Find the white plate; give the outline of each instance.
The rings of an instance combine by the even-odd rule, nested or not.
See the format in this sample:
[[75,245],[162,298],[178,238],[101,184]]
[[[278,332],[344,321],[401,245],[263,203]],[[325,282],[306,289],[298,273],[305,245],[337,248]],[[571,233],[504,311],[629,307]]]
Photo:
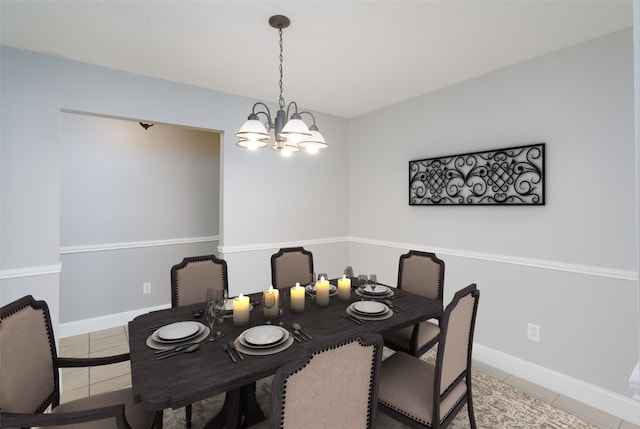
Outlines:
[[186,321],[188,322],[178,322],[167,325],[155,331],[152,336],[152,340],[162,343],[169,343],[185,341],[195,337],[204,331],[204,325],[200,324],[201,323]]
[[[308,292],[315,293],[316,291],[316,285],[314,284],[312,285],[308,285],[307,284],[306,289]],[[335,285],[331,284],[329,286],[329,292],[332,293],[336,291],[337,289],[337,287]]]
[[385,295],[391,292],[390,288],[386,286],[382,285],[376,285],[375,291],[372,290],[371,285],[367,285],[365,286],[360,288],[361,291],[366,294],[371,295]]
[[282,340],[285,330],[279,326],[265,325],[261,325],[248,329],[242,333],[246,343],[256,346],[270,346]]
[[[230,315],[234,314],[233,313],[233,298],[229,298],[227,302],[226,303],[226,313]],[[253,309],[253,304],[250,303],[249,310],[250,311],[254,310]]]
[[246,341],[244,333],[243,333],[238,336],[238,340],[244,347],[256,349],[267,349],[276,347],[281,345],[285,343],[289,338],[289,333],[286,329],[276,326],[276,328],[280,329],[284,332],[282,338],[278,341],[274,343],[265,345],[258,345],[252,344]]
[[375,301],[355,301],[351,306],[352,311],[365,315],[382,315],[389,311],[389,307],[382,303]]

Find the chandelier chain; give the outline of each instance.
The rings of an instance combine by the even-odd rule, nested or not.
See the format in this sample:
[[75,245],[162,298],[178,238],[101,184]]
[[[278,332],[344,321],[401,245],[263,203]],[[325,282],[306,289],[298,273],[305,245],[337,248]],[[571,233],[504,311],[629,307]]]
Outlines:
[[279,44],[280,49],[279,62],[280,60],[279,69],[280,77],[279,84],[280,92],[279,101],[279,105],[281,110],[283,109],[285,104],[283,96],[283,45],[282,28],[279,28],[279,39],[280,37]]

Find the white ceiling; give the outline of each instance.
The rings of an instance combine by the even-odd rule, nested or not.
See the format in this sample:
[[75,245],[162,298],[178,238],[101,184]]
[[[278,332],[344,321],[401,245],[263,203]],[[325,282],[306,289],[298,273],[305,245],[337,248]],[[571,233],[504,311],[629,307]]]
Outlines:
[[271,15],[284,14],[291,19],[291,26],[284,30],[284,97],[286,102],[296,101],[300,107],[348,118],[353,117],[575,44],[632,26],[632,0],[580,1],[576,0],[548,1],[425,0],[419,1],[156,1],[112,0],[108,1],[0,0],[0,41],[2,45],[24,49],[276,103],[278,99],[278,32],[266,22]]

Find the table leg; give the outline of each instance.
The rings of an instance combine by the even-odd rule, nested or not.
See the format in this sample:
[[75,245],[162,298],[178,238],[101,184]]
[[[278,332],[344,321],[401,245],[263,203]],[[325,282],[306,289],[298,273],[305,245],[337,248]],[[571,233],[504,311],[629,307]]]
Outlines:
[[260,407],[259,403],[257,402],[256,391],[256,384],[255,382],[242,387],[242,411],[244,415],[244,421],[246,426],[250,426],[259,422],[266,418]]
[[234,429],[242,427],[247,427],[265,419],[265,416],[258,403],[256,397],[256,384],[255,382],[227,392],[223,406],[216,416],[209,420],[204,427],[204,429]]

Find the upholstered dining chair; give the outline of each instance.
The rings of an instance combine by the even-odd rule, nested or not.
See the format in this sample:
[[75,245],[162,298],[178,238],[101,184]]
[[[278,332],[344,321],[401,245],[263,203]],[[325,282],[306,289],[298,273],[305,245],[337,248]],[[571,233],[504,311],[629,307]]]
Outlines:
[[279,289],[294,286],[298,282],[302,285],[310,284],[313,280],[314,267],[313,266],[313,256],[311,252],[306,250],[302,247],[294,247],[290,248],[283,248],[271,256],[271,269],[272,283],[273,287]]
[[384,342],[379,334],[365,334],[365,335],[340,342],[326,345],[309,355],[303,355],[281,367],[273,378],[271,396],[271,413],[268,419],[250,427],[250,429],[296,429],[300,428],[311,429],[342,428],[358,429],[375,427],[378,375]]
[[218,258],[214,255],[207,255],[205,256],[186,257],[178,264],[174,265],[171,269],[171,291],[172,307],[187,305],[206,301],[206,289],[211,288],[218,289],[222,288],[228,291],[228,278],[226,261]]
[[472,399],[471,364],[472,346],[479,296],[479,291],[474,283],[456,293],[452,301],[447,307],[441,319],[441,334],[434,365],[404,352],[397,352],[382,362],[379,385],[379,410],[406,425],[416,428],[429,428],[438,429],[447,427],[466,403],[471,428],[476,429]]
[[[443,298],[445,263],[433,253],[412,250],[400,256],[399,263],[397,288],[403,290],[443,302]],[[404,351],[414,356],[419,357],[435,345],[438,341],[440,330],[439,325],[431,321],[425,321],[418,324],[398,330],[384,333],[385,346],[397,351]]]
[[[218,258],[214,255],[207,255],[203,256],[186,257],[178,264],[174,265],[171,269],[171,291],[172,307],[192,304],[206,301],[206,292],[208,288],[221,289],[228,290],[228,278],[226,261]],[[192,419],[192,405],[188,404],[185,408],[186,424],[187,428],[191,427]]]
[[29,427],[36,426],[84,428],[152,428],[154,413],[133,404],[133,392],[129,388],[82,398],[60,404],[59,368],[96,366],[126,361],[130,358],[128,353],[115,356],[99,358],[70,358],[58,357],[48,306],[45,301],[36,301],[30,294],[0,308],[0,427]]

